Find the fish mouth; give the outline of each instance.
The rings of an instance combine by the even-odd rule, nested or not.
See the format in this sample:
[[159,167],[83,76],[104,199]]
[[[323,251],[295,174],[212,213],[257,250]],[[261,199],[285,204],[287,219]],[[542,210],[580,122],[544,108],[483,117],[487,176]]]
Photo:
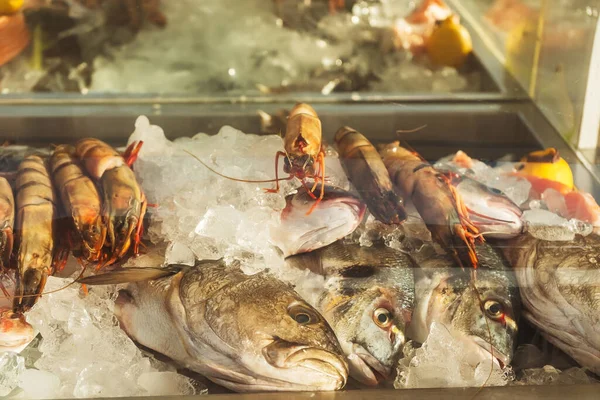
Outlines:
[[310,348],[308,349],[301,349],[290,355],[286,360],[286,364],[288,364],[292,367],[299,366],[322,373],[341,383],[339,389],[345,385],[348,372],[348,369],[346,365],[340,357],[328,351],[319,349]]
[[371,354],[370,354],[364,347],[354,344],[354,352],[348,356],[348,358],[351,364],[351,376],[355,379],[364,384],[371,386],[376,386],[382,382],[388,380],[392,374],[392,369],[383,365],[380,361]]
[[494,346],[487,342],[481,338],[476,336],[470,336],[469,338],[477,347],[479,355],[482,356],[482,360],[488,359],[489,356],[491,356],[494,363],[502,369],[507,366],[510,362],[510,357],[505,354],[501,352]]
[[270,345],[265,347],[262,352],[267,362],[274,367],[284,369],[300,369],[289,375],[289,377],[293,376],[293,380],[287,384],[299,385],[308,388],[324,388],[327,390],[337,390],[343,388],[346,384],[348,373],[348,367],[344,360],[341,356],[327,350],[301,345],[279,341],[275,341]]

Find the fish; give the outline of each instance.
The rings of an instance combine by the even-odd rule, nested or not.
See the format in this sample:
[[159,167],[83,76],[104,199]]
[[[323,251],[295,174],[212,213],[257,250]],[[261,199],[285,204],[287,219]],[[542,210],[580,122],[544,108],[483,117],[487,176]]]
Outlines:
[[306,191],[301,188],[295,194],[291,194],[286,197],[286,207],[281,211],[280,223],[269,228],[271,242],[282,250],[284,257],[315,250],[328,245],[354,232],[364,218],[366,206],[359,198],[342,189],[326,185],[324,197],[308,216],[307,212],[314,206],[314,200]]
[[[342,389],[347,382],[348,368],[338,341],[325,319],[296,293],[289,284],[282,282],[266,272],[247,275],[237,268],[225,266],[222,260],[212,261],[199,261],[194,267],[171,265],[164,269],[128,268],[124,272],[108,273],[83,278],[79,282],[87,284],[130,283],[120,291],[115,302],[115,314],[122,328],[133,340],[146,347],[164,355],[220,385],[237,392],[280,391],[321,391]],[[135,279],[138,272],[144,279]]]
[[0,307],[0,353],[5,352],[9,352],[20,353],[34,339],[36,335],[32,326],[25,320],[25,316],[21,313],[14,313],[10,307]]
[[523,211],[500,190],[488,186],[473,179],[464,177],[452,180],[452,183],[461,197],[462,201],[467,209],[469,221],[480,231],[483,237],[492,238],[507,239],[519,235],[523,232],[524,226],[522,219]]
[[405,342],[405,329],[411,318],[414,302],[414,277],[410,258],[403,253],[378,243],[372,247],[366,247],[355,244],[344,244],[339,241],[331,245],[315,251],[291,257],[286,260],[287,267],[307,269],[326,278],[326,283],[314,306],[322,313],[333,329],[348,360],[351,377],[366,385],[376,385],[390,378],[396,364],[402,353],[402,348]]
[[584,236],[576,236],[572,242],[556,242],[537,239],[529,235],[523,235],[503,243],[502,250],[508,260],[514,267],[524,307],[524,317],[541,331],[542,335],[550,342],[570,356],[581,365],[600,375],[600,259],[599,255],[600,237],[595,234]]
[[418,267],[415,271],[416,306],[411,323],[407,331],[407,337],[420,343],[425,342],[433,322],[444,325],[455,338],[465,344],[470,351],[466,359],[470,365],[477,366],[481,361],[493,359],[500,367],[508,366],[512,359],[518,328],[518,319],[520,315],[520,301],[514,273],[498,251],[485,242],[475,246],[480,263],[474,280],[470,271],[465,271],[458,267],[449,256],[437,253],[433,246],[426,244],[418,252],[410,253]]

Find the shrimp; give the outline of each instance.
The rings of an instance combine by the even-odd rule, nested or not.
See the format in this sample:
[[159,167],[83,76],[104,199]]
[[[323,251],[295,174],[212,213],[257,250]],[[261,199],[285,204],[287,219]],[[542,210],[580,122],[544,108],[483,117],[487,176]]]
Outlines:
[[479,232],[468,218],[468,211],[462,202],[461,198],[452,185],[449,178],[437,171],[417,154],[404,148],[397,141],[390,144],[381,146],[379,150],[386,168],[394,183],[405,197],[410,199],[426,224],[434,239],[438,243],[455,259],[462,268],[467,267],[477,268],[478,260],[475,250],[475,240]]
[[[8,270],[13,244],[14,212],[15,212],[14,203],[14,198],[11,186],[5,178],[0,177],[0,277]],[[0,291],[2,291],[7,298],[8,294],[1,281],[0,280]]]
[[61,145],[56,147],[50,159],[50,169],[57,191],[60,195],[63,205],[70,219],[72,219],[77,237],[76,249],[78,249],[77,256],[89,262],[98,262],[101,257],[106,235],[106,224],[101,215],[101,203],[100,196],[93,181],[85,175],[75,156],[75,147],[68,145]]
[[349,127],[341,127],[335,135],[335,143],[347,175],[367,205],[369,210],[377,220],[387,224],[399,224],[407,218],[406,212],[402,204],[403,200],[394,192],[390,176],[376,149],[365,136]]
[[[325,154],[322,142],[322,131],[321,122],[316,112],[309,104],[299,103],[291,111],[286,126],[286,133],[284,137],[284,151],[278,151],[275,156],[275,179],[263,180],[250,180],[234,178],[221,174],[210,167],[196,156],[184,150],[211,171],[224,178],[240,182],[257,183],[276,182],[276,187],[272,189],[264,189],[270,193],[276,193],[280,191],[279,181],[298,178],[309,195],[315,202],[305,215],[310,215],[324,197],[325,191]],[[283,171],[290,175],[285,178],[278,178],[279,157],[284,157]],[[307,187],[306,179],[314,179],[312,188]],[[314,193],[320,183],[320,191],[318,197]]]
[[17,267],[15,291],[13,302],[13,308],[15,312],[23,312],[31,308],[37,301],[43,290],[47,279],[54,271],[53,255],[54,249],[54,235],[56,211],[54,193],[49,173],[43,159],[35,155],[26,156],[18,168],[16,179],[17,206],[16,223],[16,259]]
[[75,154],[84,166],[89,175],[98,183],[102,190],[102,201],[103,205],[101,215],[107,226],[105,245],[109,247],[108,254],[103,255],[103,261],[97,268],[112,264],[125,255],[133,244],[133,254],[138,255],[143,227],[143,220],[146,210],[147,202],[145,196],[130,167],[130,162],[136,158],[140,148],[141,143],[133,143],[126,152],[127,160],[109,145],[97,139],[87,138],[79,141],[75,147]]

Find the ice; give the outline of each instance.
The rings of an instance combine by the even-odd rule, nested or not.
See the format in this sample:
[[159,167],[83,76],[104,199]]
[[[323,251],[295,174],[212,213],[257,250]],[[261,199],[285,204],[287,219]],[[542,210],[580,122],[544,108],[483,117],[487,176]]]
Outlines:
[[[273,2],[261,0],[223,0],[215,1],[180,0],[163,2],[162,8],[169,22],[164,29],[150,28],[140,31],[135,41],[111,50],[108,57],[95,59],[95,69],[91,90],[115,92],[194,93],[220,92],[234,90],[256,90],[257,84],[273,87],[309,81],[312,71],[329,67],[326,60],[340,60],[351,54],[352,43],[348,41],[338,44],[282,27],[274,12]],[[198,54],[206,55],[202,57],[190,56]]]
[[524,211],[523,216],[526,231],[536,238],[551,241],[570,241],[574,239],[576,234],[585,236],[591,234],[593,229],[592,225],[588,223],[574,219],[568,220],[548,210],[542,209],[533,209]]
[[[257,180],[271,179],[275,177],[275,154],[283,148],[282,138],[277,135],[259,135],[247,134],[229,126],[223,126],[215,136],[202,133],[172,141],[167,140],[162,130],[158,127],[150,125],[145,116],[137,119],[135,131],[128,141],[141,140],[145,143],[134,166],[134,170],[150,203],[158,205],[148,209],[152,219],[147,233],[154,243],[168,242],[167,255],[168,261],[182,257],[191,261],[192,255],[199,259],[224,259],[228,264],[237,263],[248,274],[266,269],[277,269],[283,267],[283,258],[279,250],[270,243],[270,227],[279,225],[281,211],[285,206],[285,196],[301,186],[296,179],[281,181],[279,193],[266,193],[264,189],[273,188],[275,183],[253,183],[233,181],[219,176],[216,172],[238,179]],[[327,155],[327,176],[329,181],[345,189],[349,186],[336,152],[329,148]],[[280,162],[279,177],[286,177]]]
[[[62,290],[44,295],[27,315],[28,320],[41,334],[42,338],[32,367],[22,373],[19,385],[25,393],[25,397],[39,398],[43,390],[44,396],[55,398],[131,396],[155,395],[164,390],[173,391],[172,385],[165,389],[161,384],[154,387],[158,392],[154,393],[136,382],[143,373],[161,372],[151,365],[151,360],[145,356],[118,326],[113,313],[116,288],[111,286],[96,286],[89,289],[89,294],[85,296],[81,294],[80,285],[67,286],[73,279],[50,277],[46,285],[46,292],[62,288]],[[180,391],[172,394],[190,394],[183,384]],[[35,386],[43,381],[42,387]],[[180,380],[188,379],[181,376]]]
[[20,377],[23,373],[25,369],[25,363],[23,357],[11,352],[2,352],[0,355],[0,396],[7,396],[18,386]]
[[52,399],[58,397],[60,388],[60,379],[52,373],[33,369],[27,369],[21,374],[20,379],[19,388],[23,390],[23,398],[40,399]]
[[[465,175],[482,183],[490,187],[501,191],[516,204],[520,206],[528,200],[530,195],[531,185],[527,179],[520,177],[510,175],[514,168],[515,163],[501,163],[494,168],[491,167],[481,161],[474,159],[469,159],[466,154],[460,152],[442,158],[435,163],[434,167],[443,171],[450,171]],[[460,155],[460,161],[464,158],[468,158],[468,163],[454,161],[456,157]]]
[[145,389],[149,393],[151,393],[156,396],[190,395],[196,394],[194,387],[189,378],[185,377],[174,372],[165,371],[167,372],[147,372],[140,375],[137,382],[139,386]]
[[194,265],[196,257],[190,248],[184,244],[177,242],[173,242],[168,246],[165,256],[165,264],[171,264]]
[[550,365],[546,365],[542,368],[536,368],[523,370],[521,376],[514,384],[517,385],[564,385],[587,384],[595,382],[591,377],[586,374],[585,369],[574,367],[561,371]]
[[415,349],[412,343],[405,345],[405,357],[399,361],[398,375],[393,385],[397,388],[461,387],[498,386],[506,385],[512,376],[512,372],[509,367],[503,370],[490,358],[482,360],[475,367],[467,360],[471,349],[460,341],[456,340],[448,330],[442,325],[433,323],[428,337],[422,347]]

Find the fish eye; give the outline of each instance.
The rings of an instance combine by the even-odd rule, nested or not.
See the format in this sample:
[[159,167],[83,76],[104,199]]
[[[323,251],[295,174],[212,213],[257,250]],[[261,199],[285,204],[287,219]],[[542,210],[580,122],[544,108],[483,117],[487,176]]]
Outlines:
[[314,314],[314,313],[304,307],[300,305],[293,305],[288,308],[288,314],[300,325],[307,325],[318,322],[318,318]]
[[392,315],[390,311],[384,308],[380,308],[376,309],[373,315],[373,319],[376,324],[380,327],[385,328],[391,325],[392,321]]
[[489,317],[493,319],[497,319],[501,318],[504,314],[504,306],[500,303],[497,301],[493,300],[489,300],[485,302],[484,307],[485,312]]
[[504,194],[503,193],[502,191],[496,188],[490,187],[487,189],[492,193],[500,195]]

